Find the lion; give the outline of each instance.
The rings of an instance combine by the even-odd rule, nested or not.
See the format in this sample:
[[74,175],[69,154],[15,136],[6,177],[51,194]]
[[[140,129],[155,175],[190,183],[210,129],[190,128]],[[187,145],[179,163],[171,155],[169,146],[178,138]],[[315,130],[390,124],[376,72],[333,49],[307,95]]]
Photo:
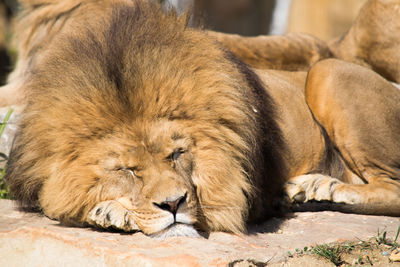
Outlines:
[[329,42],[329,46],[334,56],[340,59],[370,68],[385,78],[398,84],[400,83],[400,55],[398,52],[400,49],[400,20],[398,19],[400,14],[400,3],[396,0],[369,0],[362,8],[355,22],[348,32],[342,36]]
[[[221,231],[241,233],[246,231],[246,225],[279,214],[287,202],[295,209],[301,209],[308,203],[329,201],[331,209],[357,213],[400,216],[400,141],[399,108],[400,93],[396,87],[372,70],[356,64],[328,58],[332,55],[328,47],[318,41],[318,52],[312,52],[313,59],[304,58],[301,64],[279,59],[283,52],[274,53],[273,64],[262,58],[257,70],[241,51],[228,48],[234,44],[225,36],[187,26],[188,15],[179,16],[172,10],[163,11],[156,3],[139,0],[78,0],[70,1],[36,0],[23,2],[26,10],[21,16],[20,24],[23,52],[13,77],[22,82],[18,89],[25,107],[9,159],[6,178],[13,196],[26,208],[38,208],[48,217],[68,224],[143,233],[154,237],[197,236],[202,232]],[[297,72],[284,71],[287,66]],[[309,71],[303,64],[311,64]]]
[[313,36],[301,33],[291,33],[281,36],[268,36],[246,37],[234,34],[228,34],[209,31],[209,35],[216,38],[226,47],[233,52],[242,60],[254,68],[296,71],[306,71],[317,62],[329,58],[335,58],[354,63],[371,69],[387,79],[398,84],[400,83],[400,53],[400,19],[399,21],[400,3],[396,0],[369,0],[362,8],[357,18],[350,29],[343,35],[327,43]]

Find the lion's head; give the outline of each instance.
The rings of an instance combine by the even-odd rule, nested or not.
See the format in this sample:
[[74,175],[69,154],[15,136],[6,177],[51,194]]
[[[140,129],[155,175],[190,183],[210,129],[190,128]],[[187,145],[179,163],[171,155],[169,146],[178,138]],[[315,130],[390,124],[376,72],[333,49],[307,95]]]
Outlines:
[[[88,222],[88,215],[99,203],[122,199],[130,217],[141,231],[147,234],[159,233],[177,225],[190,225],[203,230],[243,231],[248,218],[262,218],[271,211],[271,207],[281,185],[283,168],[279,150],[282,144],[279,128],[276,123],[272,101],[254,72],[200,30],[187,28],[185,20],[172,12],[164,13],[157,6],[140,1],[119,1],[109,1],[109,7],[105,9],[100,2],[84,1],[73,10],[73,20],[61,34],[47,30],[54,35],[51,42],[41,50],[40,61],[33,65],[25,85],[28,102],[10,158],[7,179],[14,196],[27,206],[39,205],[47,216],[64,221],[81,224]],[[103,13],[101,19],[91,17],[90,9]]]

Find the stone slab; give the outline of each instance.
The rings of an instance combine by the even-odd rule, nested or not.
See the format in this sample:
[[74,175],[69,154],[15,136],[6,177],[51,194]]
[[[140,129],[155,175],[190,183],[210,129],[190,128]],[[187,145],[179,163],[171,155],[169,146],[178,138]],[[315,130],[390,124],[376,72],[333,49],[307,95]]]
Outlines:
[[388,237],[394,237],[400,223],[399,218],[345,214],[334,212],[311,212],[295,213],[286,218],[274,218],[260,225],[251,227],[247,235],[235,235],[217,232],[210,234],[208,238],[171,238],[163,240],[157,240],[146,236],[141,233],[130,234],[106,232],[88,228],[76,228],[64,226],[37,213],[28,213],[20,211],[15,207],[15,202],[8,200],[0,200],[0,266],[226,266],[233,261],[243,259],[250,259],[262,262],[280,262],[285,260],[288,251],[293,251],[297,248],[323,243],[359,239],[366,239],[377,235],[378,230],[387,232]]

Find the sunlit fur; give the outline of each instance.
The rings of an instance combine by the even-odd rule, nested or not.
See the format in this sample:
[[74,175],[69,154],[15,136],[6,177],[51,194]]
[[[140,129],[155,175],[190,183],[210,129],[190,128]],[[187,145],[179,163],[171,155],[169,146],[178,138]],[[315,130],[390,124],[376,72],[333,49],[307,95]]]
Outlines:
[[[285,168],[281,160],[282,143],[280,131],[276,123],[273,103],[257,76],[246,66],[200,30],[191,29],[186,26],[186,16],[179,17],[173,12],[162,12],[157,5],[139,1],[120,0],[107,1],[25,1],[26,11],[18,27],[27,29],[22,32],[24,51],[36,56],[25,66],[24,89],[27,103],[11,155],[6,177],[13,195],[25,206],[39,206],[47,216],[69,223],[86,224],[88,214],[98,203],[128,196],[132,201],[135,223],[147,234],[158,232],[169,224],[166,212],[153,205],[171,197],[187,193],[187,205],[183,207],[187,222],[192,220],[196,227],[207,231],[218,230],[237,232],[244,232],[246,220],[264,218],[274,212],[273,206],[275,198],[280,196]],[[176,163],[165,160],[176,149],[183,149],[184,153]],[[122,170],[136,166],[141,173],[134,177]]]

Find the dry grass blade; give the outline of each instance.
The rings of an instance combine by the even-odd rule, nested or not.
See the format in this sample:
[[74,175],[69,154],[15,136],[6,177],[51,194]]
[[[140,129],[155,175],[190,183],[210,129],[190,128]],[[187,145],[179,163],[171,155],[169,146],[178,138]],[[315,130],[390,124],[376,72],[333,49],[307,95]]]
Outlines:
[[332,262],[335,266],[339,266],[343,264],[344,263],[342,259],[341,258],[341,254],[343,251],[342,247],[337,245],[332,246],[330,245],[324,244],[322,245],[318,245],[315,247],[311,248],[311,253],[325,258]]

